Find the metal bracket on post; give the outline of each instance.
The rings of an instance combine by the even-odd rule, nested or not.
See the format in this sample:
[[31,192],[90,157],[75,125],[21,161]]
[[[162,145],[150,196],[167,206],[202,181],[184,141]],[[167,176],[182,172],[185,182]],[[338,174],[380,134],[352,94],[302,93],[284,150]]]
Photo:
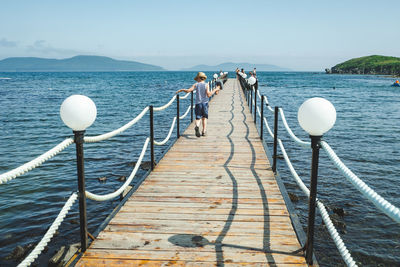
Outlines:
[[150,144],[151,162],[151,170],[154,170],[155,165],[154,150],[154,120],[153,105],[151,105],[149,106],[150,116]]
[[178,94],[176,99],[177,101],[177,115],[176,113],[177,120],[176,118],[177,124],[177,138],[181,137],[180,136],[180,120],[179,115],[180,117],[179,105],[179,101],[180,97]]
[[273,164],[272,169],[274,173],[276,173],[277,157],[277,152],[278,134],[278,108],[279,107],[275,106],[274,113],[274,137],[273,154]]
[[80,225],[81,247],[82,252],[86,251],[88,245],[87,222],[86,206],[85,183],[84,160],[84,152],[83,148],[84,138],[84,131],[74,131],[74,141],[76,145],[77,170],[78,182],[79,209],[80,219]]

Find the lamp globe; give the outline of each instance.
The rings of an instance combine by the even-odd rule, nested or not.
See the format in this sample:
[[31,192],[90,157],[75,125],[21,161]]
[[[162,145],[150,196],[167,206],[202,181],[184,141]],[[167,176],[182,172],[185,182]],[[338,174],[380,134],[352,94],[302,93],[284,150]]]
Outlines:
[[336,119],[336,112],[335,108],[332,103],[325,99],[318,97],[307,99],[301,106],[298,111],[298,121],[301,127],[311,136],[321,136],[332,128],[335,123]]
[[62,104],[60,108],[60,116],[63,122],[70,128],[74,131],[83,131],[87,128],[92,125],[96,118],[97,112],[96,106],[94,102],[88,97],[83,95],[72,95],[65,99]]
[[250,85],[254,85],[256,82],[256,81],[255,77],[251,76],[248,80],[248,82]]

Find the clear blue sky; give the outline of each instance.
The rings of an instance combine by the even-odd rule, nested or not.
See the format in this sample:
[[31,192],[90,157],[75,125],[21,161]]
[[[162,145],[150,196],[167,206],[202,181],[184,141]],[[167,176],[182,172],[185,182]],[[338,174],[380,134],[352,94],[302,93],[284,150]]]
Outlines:
[[318,0],[269,1],[263,0],[241,1],[199,1],[149,0],[143,1],[123,0],[71,0],[67,1],[43,0],[2,0],[0,11],[0,59],[17,56],[31,56],[51,58],[64,58],[82,54],[102,55],[120,59],[133,60],[162,66],[168,69],[178,69],[199,64],[217,64],[225,62],[243,62],[272,64],[297,70],[323,70],[350,58],[375,54],[387,55],[400,57],[400,1],[372,1]]

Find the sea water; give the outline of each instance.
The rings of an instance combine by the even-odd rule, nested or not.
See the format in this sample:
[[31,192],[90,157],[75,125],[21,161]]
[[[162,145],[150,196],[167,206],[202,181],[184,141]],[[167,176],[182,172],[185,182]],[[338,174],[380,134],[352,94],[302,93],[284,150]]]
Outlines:
[[[149,105],[159,106],[167,103],[177,89],[190,87],[193,83],[194,72],[89,72],[83,73],[0,73],[0,89],[0,174],[31,160],[72,135],[72,131],[63,124],[59,116],[59,108],[64,99],[73,94],[83,94],[93,99],[96,104],[98,113],[95,123],[86,131],[86,135],[96,135],[111,131],[127,123]],[[400,181],[398,177],[400,164],[400,127],[399,90],[390,86],[393,78],[377,76],[327,75],[320,73],[274,72],[258,72],[260,92],[268,96],[271,105],[283,108],[288,122],[295,134],[305,141],[309,138],[297,123],[297,111],[302,102],[311,97],[320,96],[332,102],[337,111],[337,123],[324,137],[346,165],[375,190],[394,205],[400,207]],[[16,266],[16,261],[4,259],[18,245],[23,246],[40,240],[72,192],[77,190],[75,154],[74,144],[36,169],[5,184],[0,185],[0,266]],[[341,236],[356,261],[364,265],[398,265],[400,261],[400,226],[385,216],[352,187],[327,158],[325,152],[321,151],[318,187],[318,197],[330,208],[344,208],[345,216],[336,218]],[[99,143],[85,144],[85,166],[87,191],[103,194],[112,192],[122,185],[120,177],[129,175],[149,132],[149,119],[147,114],[141,121],[120,135]],[[79,216],[77,203],[75,203],[49,245],[49,250],[41,255],[37,262],[41,265],[46,265],[48,260],[61,245],[79,242]],[[318,260],[321,266],[344,265],[321,220],[317,215],[315,247]],[[296,169],[307,185],[309,181],[311,150],[306,148],[301,148],[291,141],[281,124],[279,134]],[[298,188],[287,169],[283,160],[278,160],[278,170],[289,192],[298,195],[299,201],[293,204],[304,229],[307,224],[307,200]],[[99,202],[88,200],[88,231],[93,233],[118,203],[119,198],[111,201]],[[176,103],[166,110],[155,114],[155,138],[160,141],[167,135],[172,120],[176,113]],[[181,101],[181,115],[185,111],[190,102],[189,98]],[[156,157],[160,158],[170,141],[164,147],[156,147]],[[191,120],[189,115],[182,122],[181,129],[187,126]],[[265,112],[272,126],[272,113]],[[141,168],[136,177],[144,175],[146,171]],[[106,177],[106,182],[99,182],[99,177]],[[266,137],[267,142],[271,149],[271,140]],[[145,161],[150,160],[147,152]],[[206,73],[210,78],[213,73]]]

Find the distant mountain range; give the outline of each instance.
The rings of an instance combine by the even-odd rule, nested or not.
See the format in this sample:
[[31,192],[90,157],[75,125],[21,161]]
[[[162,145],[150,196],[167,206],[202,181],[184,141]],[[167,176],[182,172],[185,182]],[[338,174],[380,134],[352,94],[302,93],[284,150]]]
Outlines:
[[158,66],[131,61],[116,60],[109,57],[81,55],[65,59],[50,59],[31,57],[13,57],[0,60],[0,71],[7,72],[17,72],[44,71],[48,72],[71,71],[163,71],[164,69]]
[[238,63],[226,62],[228,63],[224,63],[217,65],[213,66],[205,65],[197,65],[193,67],[189,68],[181,69],[184,71],[220,71],[218,70],[226,71],[235,71],[237,67],[238,68],[240,69],[242,68],[246,71],[250,71],[254,68],[256,68],[258,72],[259,71],[290,71],[290,69],[285,68],[274,65],[266,64],[258,64],[242,63]]

